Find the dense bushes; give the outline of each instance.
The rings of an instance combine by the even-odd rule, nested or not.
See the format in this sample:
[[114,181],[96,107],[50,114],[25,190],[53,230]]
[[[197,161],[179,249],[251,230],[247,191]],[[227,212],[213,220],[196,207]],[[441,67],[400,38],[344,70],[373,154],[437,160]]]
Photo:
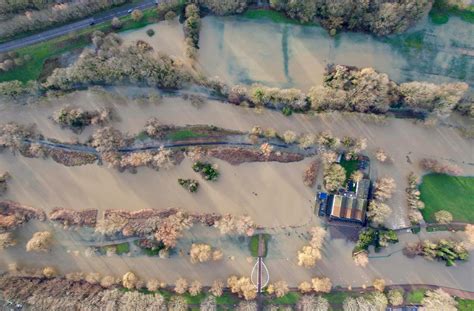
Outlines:
[[435,259],[445,261],[447,266],[451,266],[454,265],[456,260],[468,260],[469,256],[469,253],[464,246],[462,242],[457,242],[450,240],[445,240],[443,239],[435,242],[428,240],[421,242],[410,244],[405,247],[403,251],[406,256],[410,257],[414,257],[417,255],[422,256],[429,260],[433,260]]
[[404,0],[395,2],[387,0],[375,1],[355,0],[357,1],[333,0],[318,0],[314,1],[300,0],[270,0],[270,4],[274,9],[285,12],[290,17],[305,22],[310,22],[319,21],[323,27],[330,31],[331,34],[335,34],[338,30],[343,29],[371,32],[377,35],[385,35],[393,33],[405,31],[411,24],[421,18],[424,13],[429,9],[431,0]]
[[61,127],[65,127],[70,129],[76,132],[80,132],[83,128],[89,125],[94,124],[103,125],[109,121],[111,116],[111,112],[109,109],[105,109],[90,111],[85,111],[79,108],[65,107],[54,112],[52,117],[53,121],[60,125]]
[[[41,10],[28,11],[24,14],[18,14],[0,23],[0,38],[7,38],[12,37],[23,32],[36,31],[58,24],[81,18],[111,7],[125,3],[128,0],[103,0],[99,1],[91,0],[84,0],[80,1],[73,1],[61,4],[50,5],[44,8],[43,5],[36,5],[42,1],[3,1],[0,4],[0,12],[17,12],[21,10],[25,10],[31,8],[41,8]],[[24,3],[25,5],[12,6],[12,2]]]
[[380,248],[388,246],[389,243],[398,243],[398,238],[396,232],[392,230],[386,229],[378,229],[368,228],[360,232],[358,240],[356,245],[353,251],[354,255],[362,251],[368,251],[369,246],[372,245],[374,246],[376,251],[380,251]]
[[122,46],[122,42],[119,36],[112,34],[105,36],[100,32],[95,32],[92,39],[95,46],[95,50],[85,49],[78,61],[70,67],[56,69],[48,79],[45,85],[50,88],[57,89],[71,89],[77,86],[95,84],[120,84],[129,83],[160,87],[165,88],[178,88],[182,86],[184,82],[189,81],[189,75],[173,60],[169,57],[159,53],[155,53],[151,47],[143,41],[139,41],[134,45],[128,47]]
[[219,178],[219,173],[216,168],[211,165],[210,163],[196,161],[193,165],[193,167],[192,167],[195,172],[199,172],[206,180],[215,181]]
[[178,182],[182,187],[186,189],[190,192],[193,193],[193,192],[197,192],[199,185],[198,181],[197,181],[193,179],[183,179],[179,178],[178,181]]
[[13,51],[4,54],[0,54],[0,74],[2,71],[7,72],[15,68],[16,67],[21,66],[30,61],[31,60],[31,56],[27,54],[28,55],[24,55],[20,56],[17,52]]

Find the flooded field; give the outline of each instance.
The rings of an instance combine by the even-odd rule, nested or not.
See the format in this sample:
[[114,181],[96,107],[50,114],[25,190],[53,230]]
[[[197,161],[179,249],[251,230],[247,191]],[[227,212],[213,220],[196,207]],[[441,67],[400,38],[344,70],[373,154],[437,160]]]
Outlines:
[[[36,123],[39,131],[49,137],[68,141],[77,138],[72,132],[56,126],[46,117],[65,102],[75,107],[94,109],[107,106],[113,108],[116,114],[111,125],[123,132],[138,133],[149,118],[155,117],[164,124],[186,125],[191,124],[208,124],[233,130],[248,131],[255,125],[274,128],[281,133],[287,130],[292,130],[298,133],[314,133],[328,129],[339,137],[348,136],[366,137],[368,141],[367,153],[372,156],[377,148],[384,148],[393,159],[393,164],[385,165],[372,160],[371,173],[373,178],[388,175],[396,179],[397,189],[389,203],[394,211],[387,224],[391,227],[407,226],[405,189],[407,185],[406,176],[412,171],[421,174],[418,161],[426,157],[449,161],[462,167],[465,175],[474,175],[474,164],[473,142],[461,137],[457,130],[444,126],[429,128],[416,124],[411,120],[392,119],[384,126],[367,122],[357,116],[343,115],[338,113],[315,116],[297,114],[287,117],[278,112],[266,110],[258,114],[255,110],[212,101],[197,107],[179,97],[165,97],[160,100],[140,101],[130,99],[127,94],[144,92],[135,88],[118,88],[115,93],[80,91],[59,99],[33,106],[4,105],[0,122],[14,121],[22,123]],[[16,157],[3,153],[0,157],[0,169],[8,170],[22,179],[13,179],[9,198],[48,209],[58,206],[78,209],[96,207],[103,209],[119,207],[129,209],[148,207],[180,207],[194,211],[198,205],[205,211],[248,213],[255,217],[258,224],[271,226],[273,221],[266,217],[276,203],[276,222],[292,226],[307,217],[314,191],[303,186],[301,177],[306,162],[289,164],[263,163],[245,164],[234,168],[222,161],[222,180],[212,185],[204,184],[203,193],[195,196],[183,192],[176,183],[177,178],[193,176],[189,162],[168,171],[156,172],[149,169],[140,169],[136,175],[125,173],[121,174],[113,170],[93,165],[75,168],[66,168],[54,162]],[[287,198],[271,197],[272,188],[287,192]],[[83,142],[93,133],[94,127],[87,129],[77,137]],[[303,211],[300,215],[288,211],[288,206]],[[55,187],[63,187],[65,191],[55,195]],[[162,194],[153,189],[165,189]]]
[[[343,33],[331,38],[324,29],[314,26],[302,26],[291,24],[281,24],[263,20],[251,20],[240,17],[222,17],[208,16],[202,20],[198,63],[207,75],[220,77],[230,83],[242,83],[247,84],[257,82],[280,87],[298,87],[306,90],[314,85],[322,83],[322,76],[327,65],[332,63],[359,66],[370,66],[381,72],[387,73],[394,80],[400,82],[418,80],[435,82],[464,81],[474,85],[474,27],[453,16],[445,25],[434,25],[425,20],[408,33],[382,38],[360,33]],[[141,40],[147,41],[156,49],[178,57],[183,55],[183,45],[175,39],[183,36],[180,23],[175,22],[164,22],[146,28],[125,33],[123,36],[126,41]],[[156,34],[150,38],[144,32],[149,28],[155,30]]]

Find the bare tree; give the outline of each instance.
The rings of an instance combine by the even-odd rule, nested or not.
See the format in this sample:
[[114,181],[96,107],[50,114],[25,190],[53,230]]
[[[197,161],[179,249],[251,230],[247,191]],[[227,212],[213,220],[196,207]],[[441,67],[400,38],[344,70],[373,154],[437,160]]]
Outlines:
[[312,284],[312,287],[315,292],[328,293],[330,292],[332,287],[332,283],[330,279],[326,277],[322,277],[318,278],[314,278],[311,280]]
[[133,272],[128,272],[124,274],[122,278],[122,286],[128,289],[134,289],[139,279],[138,278]]
[[403,289],[393,289],[389,291],[387,297],[389,301],[392,306],[399,306],[403,304],[404,300],[404,294]]
[[46,231],[41,231],[43,232],[38,232],[34,233],[32,238],[28,241],[26,245],[26,249],[28,252],[33,251],[41,251],[43,252],[48,251],[52,243],[52,235],[50,232]]
[[16,245],[16,242],[14,238],[13,237],[13,233],[11,232],[3,232],[5,233],[0,233],[0,250]]
[[183,278],[180,278],[176,280],[174,291],[179,294],[184,294],[188,289],[188,284],[187,280]]
[[334,163],[333,164],[326,166],[324,172],[324,178],[325,188],[329,191],[334,191],[341,187],[344,183],[346,178],[346,174],[345,170],[341,165]]
[[436,221],[441,224],[447,224],[453,221],[453,217],[451,213],[442,209],[434,214]]
[[453,311],[457,310],[457,306],[458,304],[456,300],[443,290],[440,288],[433,291],[431,290],[426,292],[424,297],[421,302],[424,310],[429,311],[436,311],[440,310],[447,311]]
[[378,278],[373,281],[373,287],[377,290],[381,292],[383,292],[385,288],[385,280],[383,279]]
[[224,284],[221,280],[215,280],[212,285],[209,291],[210,293],[216,297],[218,297],[222,296],[223,292]]
[[392,195],[396,188],[396,185],[394,179],[390,177],[385,176],[378,179],[375,184],[375,190],[374,195],[377,200],[384,201],[392,197]]
[[367,216],[372,223],[376,225],[380,225],[383,224],[388,217],[392,213],[392,209],[386,204],[376,200],[372,200],[369,205],[368,207]]

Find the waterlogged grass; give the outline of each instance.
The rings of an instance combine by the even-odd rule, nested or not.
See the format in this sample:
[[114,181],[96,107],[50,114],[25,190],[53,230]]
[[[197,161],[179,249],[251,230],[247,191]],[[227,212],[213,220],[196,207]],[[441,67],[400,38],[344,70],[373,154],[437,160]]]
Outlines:
[[308,26],[318,26],[314,23],[303,23],[295,19],[292,19],[286,16],[284,13],[273,10],[267,9],[250,9],[246,11],[241,15],[245,18],[257,20],[262,19],[266,19],[276,23],[291,24],[303,25]]
[[450,16],[455,16],[459,17],[464,21],[470,23],[474,23],[474,5],[472,4],[467,7],[468,8],[462,9],[457,6],[453,6],[449,5],[447,0],[435,0],[432,9],[429,14],[431,22],[438,25],[446,24],[449,20]]
[[417,290],[416,290],[409,292],[406,298],[407,303],[410,304],[420,304],[422,299],[423,299],[426,291],[425,289],[419,289]]
[[[259,239],[259,235],[257,234],[253,236],[252,236],[249,242],[249,246],[251,254],[254,257],[258,257],[258,251]],[[263,237],[265,247],[265,251],[263,255],[263,257],[266,257],[268,249],[268,242],[270,238],[270,235],[268,234],[262,234],[262,239]]]
[[130,249],[129,243],[127,242],[126,242],[116,245],[116,254],[119,255],[125,254],[129,253]]
[[169,134],[167,137],[168,139],[173,140],[184,140],[192,138],[201,137],[202,137],[202,135],[191,130],[187,129],[183,129]]
[[453,216],[454,221],[458,221],[474,223],[474,200],[472,199],[474,191],[474,177],[468,177],[452,176],[441,174],[429,174],[423,177],[422,184],[420,185],[421,199],[425,204],[425,208],[421,210],[424,218],[427,222],[435,222],[434,214],[438,211],[443,210],[449,211]]
[[[90,36],[94,31],[99,30],[107,33],[114,30],[111,26],[111,21],[99,24],[76,32],[56,38],[21,48],[16,50],[20,56],[29,55],[32,59],[21,66],[16,67],[7,72],[0,74],[0,82],[15,80],[26,82],[30,80],[36,80],[39,78],[46,60],[74,50],[81,49],[90,44]],[[155,8],[151,8],[143,11],[144,15],[140,21],[134,21],[129,14],[121,18],[123,25],[117,32],[124,31],[140,28],[152,23],[157,22],[158,19]]]

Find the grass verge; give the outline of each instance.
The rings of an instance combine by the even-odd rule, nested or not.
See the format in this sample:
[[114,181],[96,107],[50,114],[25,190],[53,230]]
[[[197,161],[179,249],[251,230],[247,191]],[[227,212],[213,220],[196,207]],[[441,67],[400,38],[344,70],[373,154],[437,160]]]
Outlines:
[[420,304],[422,299],[424,298],[426,290],[424,289],[418,289],[412,291],[407,294],[406,301],[409,304]]
[[184,140],[192,138],[201,137],[202,137],[202,135],[191,130],[187,129],[182,129],[184,130],[179,130],[175,132],[173,132],[167,135],[167,138],[171,140]]
[[445,210],[451,213],[455,221],[474,223],[474,200],[471,199],[474,192],[474,177],[468,177],[452,176],[441,174],[429,174],[424,176],[420,187],[421,199],[425,204],[425,208],[421,210],[424,218],[427,222],[435,222],[435,213],[441,210]]
[[267,300],[267,301],[269,304],[278,305],[296,305],[300,297],[300,294],[297,292],[290,292],[285,295],[281,297],[275,297]]
[[[50,58],[55,57],[70,51],[81,49],[90,44],[90,35],[97,30],[102,31],[107,33],[113,31],[110,20],[107,22],[92,26],[82,30],[49,40],[24,47],[16,50],[20,57],[27,55],[31,56],[31,61],[27,62],[22,66],[18,66],[7,72],[0,74],[0,82],[15,80],[26,82],[30,80],[37,80],[42,72],[45,61]],[[147,25],[158,21],[158,17],[155,9],[151,8],[143,11],[144,15],[140,21],[134,21],[129,14],[121,18],[123,25],[120,29],[116,30],[118,32],[141,28]]]

